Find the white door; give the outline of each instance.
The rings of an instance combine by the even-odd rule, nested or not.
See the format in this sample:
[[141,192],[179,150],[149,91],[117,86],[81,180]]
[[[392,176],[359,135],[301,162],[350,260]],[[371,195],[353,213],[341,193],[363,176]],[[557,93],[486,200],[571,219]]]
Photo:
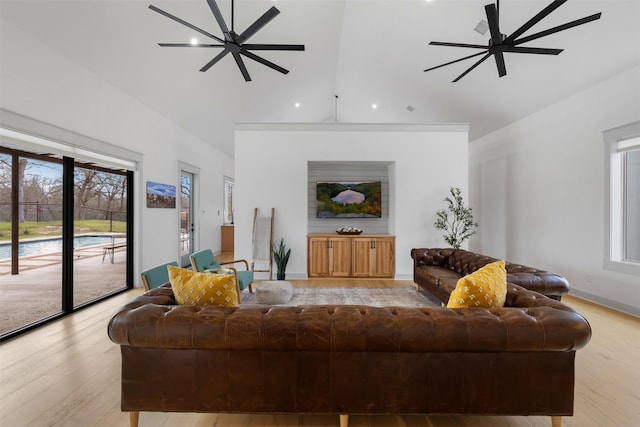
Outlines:
[[195,227],[194,216],[194,174],[181,169],[180,182],[180,233],[179,238],[181,265],[184,267],[190,265],[189,254],[193,252],[194,244]]

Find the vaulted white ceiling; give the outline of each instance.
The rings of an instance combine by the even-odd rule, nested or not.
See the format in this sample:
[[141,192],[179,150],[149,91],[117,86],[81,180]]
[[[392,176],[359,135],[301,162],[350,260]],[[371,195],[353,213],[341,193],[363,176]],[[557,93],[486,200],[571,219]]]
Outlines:
[[[469,123],[472,140],[517,120],[640,63],[640,0],[570,0],[529,31],[530,34],[601,11],[602,19],[525,44],[529,46],[565,49],[559,56],[505,53],[507,76],[499,79],[493,58],[486,61],[456,84],[451,81],[474,63],[472,59],[425,73],[424,69],[475,53],[468,49],[428,45],[431,40],[478,44],[486,44],[490,36],[476,33],[473,28],[485,17],[484,7],[490,0],[235,0],[235,29],[240,33],[273,5],[282,12],[251,39],[252,43],[305,44],[305,52],[257,52],[263,57],[290,70],[287,76],[250,60],[244,60],[253,80],[246,83],[230,55],[206,72],[197,71],[220,50],[158,47],[157,42],[189,42],[193,36],[206,43],[203,36],[148,9],[150,3],[220,37],[221,33],[205,0],[88,0],[74,1],[0,0],[0,17],[148,106],[203,140],[232,155],[234,123],[261,122]],[[509,34],[549,4],[551,0],[501,0],[500,21],[502,32]],[[230,22],[231,0],[217,0],[224,16]]]

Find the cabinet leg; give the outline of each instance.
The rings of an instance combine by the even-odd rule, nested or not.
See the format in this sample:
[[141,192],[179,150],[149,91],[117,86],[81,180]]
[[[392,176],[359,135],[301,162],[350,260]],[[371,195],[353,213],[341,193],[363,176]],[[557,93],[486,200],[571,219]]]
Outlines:
[[346,415],[342,414],[338,417],[340,417],[340,427],[348,427],[349,417],[349,415]]
[[560,416],[553,416],[552,415],[551,420],[552,427],[562,427],[562,417]]

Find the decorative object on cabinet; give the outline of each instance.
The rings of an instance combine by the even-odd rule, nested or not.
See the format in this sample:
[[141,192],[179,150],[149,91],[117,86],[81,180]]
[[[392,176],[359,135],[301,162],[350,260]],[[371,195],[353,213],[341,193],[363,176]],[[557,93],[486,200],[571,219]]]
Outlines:
[[337,234],[342,235],[357,235],[362,234],[363,230],[356,227],[348,226],[343,226],[336,230]]

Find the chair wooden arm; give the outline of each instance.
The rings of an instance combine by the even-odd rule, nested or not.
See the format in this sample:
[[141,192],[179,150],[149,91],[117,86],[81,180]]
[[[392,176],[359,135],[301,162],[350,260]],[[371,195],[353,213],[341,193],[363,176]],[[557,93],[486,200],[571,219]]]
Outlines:
[[249,271],[249,266],[248,261],[243,259],[238,259],[240,260],[236,260],[230,261],[220,262],[221,265],[235,264],[238,263],[244,263],[245,267],[246,270]]

